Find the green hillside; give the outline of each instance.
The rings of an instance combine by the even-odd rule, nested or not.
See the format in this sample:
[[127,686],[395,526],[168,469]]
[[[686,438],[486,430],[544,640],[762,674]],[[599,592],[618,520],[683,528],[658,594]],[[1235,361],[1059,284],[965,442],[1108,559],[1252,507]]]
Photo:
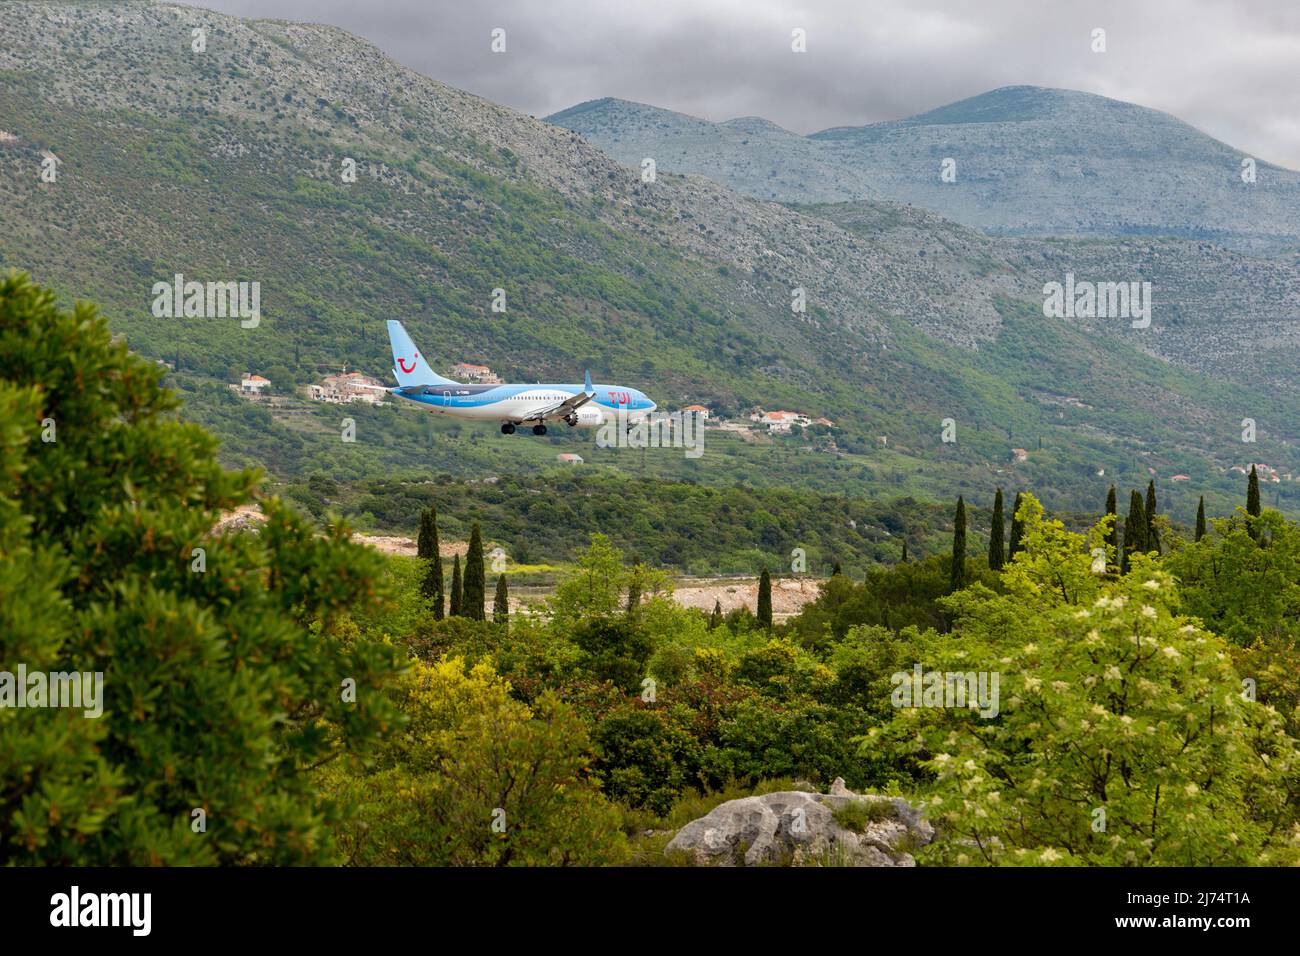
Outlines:
[[[985,262],[959,249],[950,285],[941,286],[925,250],[881,231],[853,232],[823,218],[749,200],[708,183],[664,175],[650,185],[575,136],[409,72],[354,37],[328,27],[235,19],[191,8],[148,4],[60,5],[67,23],[47,20],[51,4],[10,4],[0,28],[0,115],[10,136],[0,148],[0,266],[23,269],[67,298],[94,298],[136,352],[177,364],[170,381],[186,399],[182,414],[214,430],[229,464],[259,464],[284,483],[319,474],[338,480],[546,473],[558,452],[575,450],[591,465],[642,478],[949,502],[958,492],[983,501],[996,486],[1036,489],[1053,509],[1094,509],[1111,481],[1143,486],[1150,474],[1187,473],[1193,480],[1168,492],[1170,509],[1190,510],[1198,494],[1238,494],[1229,466],[1250,458],[1293,469],[1295,422],[1279,396],[1252,394],[1249,409],[1263,423],[1260,445],[1244,450],[1237,439],[1242,402],[1236,388],[1144,355],[1128,343],[1041,317],[1040,303],[1002,295]],[[589,367],[598,379],[635,383],[667,410],[697,401],[741,420],[754,407],[794,409],[835,422],[817,435],[745,438],[710,430],[703,457],[596,448],[590,432],[506,438],[491,429],[434,423],[417,408],[313,407],[292,390],[343,364],[390,381],[384,319],[401,317],[433,362],[484,361],[509,380],[575,380]],[[150,311],[153,284],[186,279],[260,282],[262,317],[256,329],[222,318],[156,318]],[[243,402],[223,386],[246,370],[268,375],[290,399],[271,409]],[[40,181],[45,150],[60,158],[57,182]],[[195,24],[211,30],[205,54],[187,47]],[[791,313],[791,288],[807,287],[808,313]],[[357,442],[339,440],[344,415],[357,422]],[[345,157],[359,164],[356,183],[339,177]],[[491,311],[493,289],[505,290],[506,312]],[[942,442],[943,420],[955,421],[956,442]],[[1012,447],[1029,449],[1029,461],[1010,464]],[[1281,508],[1295,507],[1287,486],[1276,494]]]

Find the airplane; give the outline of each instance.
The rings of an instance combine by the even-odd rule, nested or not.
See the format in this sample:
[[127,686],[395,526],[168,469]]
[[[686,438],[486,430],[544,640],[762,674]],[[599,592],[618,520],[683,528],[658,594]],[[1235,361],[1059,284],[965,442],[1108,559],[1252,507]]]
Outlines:
[[571,427],[596,427],[623,414],[629,422],[637,421],[654,411],[657,405],[637,389],[618,385],[592,384],[589,370],[583,384],[463,384],[435,374],[399,320],[387,320],[387,326],[395,365],[393,369],[398,385],[394,388],[374,386],[395,395],[428,406],[437,413],[473,421],[500,421],[502,434],[513,434],[520,425],[530,425],[535,436],[547,434],[547,421],[562,421]]

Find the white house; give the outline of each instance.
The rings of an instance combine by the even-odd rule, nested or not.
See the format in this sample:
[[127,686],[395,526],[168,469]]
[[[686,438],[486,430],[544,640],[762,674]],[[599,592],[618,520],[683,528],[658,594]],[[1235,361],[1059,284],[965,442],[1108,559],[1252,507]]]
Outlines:
[[319,383],[310,385],[309,389],[312,400],[336,404],[346,404],[356,402],[364,402],[372,404],[382,404],[387,392],[366,386],[381,386],[380,382],[372,377],[356,372],[325,376]]
[[243,377],[238,390],[242,393],[260,395],[264,389],[271,385],[270,380],[262,376],[254,374],[248,374]]
[[487,366],[461,362],[453,365],[450,371],[453,379],[474,383],[499,384],[502,380]]
[[760,410],[750,416],[750,420],[767,427],[770,432],[788,433],[794,425],[807,426],[811,423],[811,419],[807,416],[800,413],[782,410],[767,412]]

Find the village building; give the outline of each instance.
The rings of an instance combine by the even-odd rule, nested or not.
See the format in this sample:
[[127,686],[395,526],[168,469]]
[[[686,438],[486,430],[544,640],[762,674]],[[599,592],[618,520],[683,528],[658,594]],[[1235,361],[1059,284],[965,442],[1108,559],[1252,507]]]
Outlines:
[[683,412],[696,414],[703,420],[707,421],[710,417],[710,411],[707,407],[697,404],[687,406],[682,409]]
[[265,389],[269,388],[271,384],[270,380],[262,376],[254,374],[246,374],[238,385],[232,383],[227,386],[241,395],[250,396],[260,396]]
[[556,456],[558,461],[573,464],[581,464],[585,461],[582,457],[576,454],[568,453],[562,453]]
[[487,384],[501,384],[501,379],[487,366],[461,362],[452,366],[450,372],[453,379],[472,383]]
[[355,402],[364,402],[372,404],[382,404],[387,393],[374,387],[382,386],[378,380],[358,372],[352,372],[323,377],[320,382],[309,386],[311,400],[337,404],[349,404]]
[[1028,451],[1023,448],[1012,448],[1010,451],[1011,459],[1017,462],[1023,462],[1027,460],[1028,456]]
[[767,427],[769,432],[788,433],[794,425],[806,427],[811,424],[811,419],[804,414],[783,410],[766,412],[761,409],[750,415],[750,420]]

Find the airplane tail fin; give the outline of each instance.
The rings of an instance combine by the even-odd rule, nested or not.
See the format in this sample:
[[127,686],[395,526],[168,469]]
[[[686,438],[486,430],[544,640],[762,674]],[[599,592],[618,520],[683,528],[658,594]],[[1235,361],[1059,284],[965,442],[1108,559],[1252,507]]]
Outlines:
[[589,396],[594,394],[594,391],[589,370],[586,370],[584,377],[584,393]]
[[417,348],[401,323],[395,320],[388,320],[387,324],[394,363],[394,372],[399,386],[435,385],[440,384],[459,384],[450,379],[435,374]]

